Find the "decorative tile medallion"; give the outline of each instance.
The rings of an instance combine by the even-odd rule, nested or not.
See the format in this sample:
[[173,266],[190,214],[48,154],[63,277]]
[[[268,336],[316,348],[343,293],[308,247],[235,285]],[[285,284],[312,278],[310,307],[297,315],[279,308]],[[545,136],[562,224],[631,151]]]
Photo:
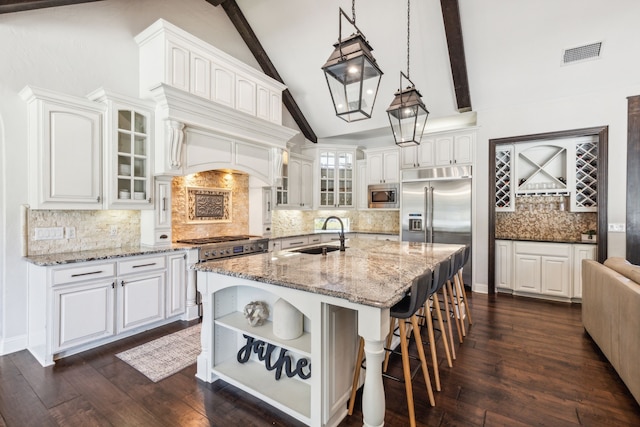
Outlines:
[[217,188],[189,187],[187,189],[188,196],[187,205],[187,219],[189,223],[220,222],[232,222],[231,211],[231,190],[227,189]]

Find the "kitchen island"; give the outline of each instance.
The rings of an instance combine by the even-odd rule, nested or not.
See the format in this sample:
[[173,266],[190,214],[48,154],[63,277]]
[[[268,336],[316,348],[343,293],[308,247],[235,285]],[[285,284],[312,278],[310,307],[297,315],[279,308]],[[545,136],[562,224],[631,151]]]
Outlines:
[[[345,253],[337,251],[316,255],[285,251],[233,258],[196,265],[198,289],[203,298],[202,352],[198,358],[197,378],[209,382],[222,379],[256,396],[309,425],[318,426],[337,425],[345,415],[355,355],[352,350],[357,344],[357,334],[364,338],[367,364],[363,402],[364,426],[380,426],[384,424],[385,403],[381,366],[384,355],[384,341],[389,328],[389,309],[403,297],[414,278],[435,267],[463,247],[459,245],[432,244],[356,239],[349,239]],[[241,312],[247,303],[257,300],[266,302],[271,310],[278,299],[286,300],[304,315],[304,331],[301,337],[290,340],[279,339],[273,332],[273,324],[270,320],[262,326],[250,327]],[[285,376],[275,379],[269,359],[264,357],[264,348],[281,348],[274,353],[292,355]],[[256,350],[248,364],[240,362],[250,349]],[[307,364],[313,365],[313,376]],[[254,343],[264,342],[263,348]]]

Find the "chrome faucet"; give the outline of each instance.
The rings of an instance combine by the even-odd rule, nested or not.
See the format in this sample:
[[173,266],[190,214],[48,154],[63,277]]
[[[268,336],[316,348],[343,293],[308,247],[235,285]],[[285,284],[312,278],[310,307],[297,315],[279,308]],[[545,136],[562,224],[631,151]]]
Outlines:
[[341,232],[339,233],[340,247],[340,251],[345,251],[345,242],[344,225],[341,219],[335,216],[329,216],[325,221],[322,227],[322,230],[326,230],[326,227],[329,220],[334,219],[338,220],[340,224],[341,228]]

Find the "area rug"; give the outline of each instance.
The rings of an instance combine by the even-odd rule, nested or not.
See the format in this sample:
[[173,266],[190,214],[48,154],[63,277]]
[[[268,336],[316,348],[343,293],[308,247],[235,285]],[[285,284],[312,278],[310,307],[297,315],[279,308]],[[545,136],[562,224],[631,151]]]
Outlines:
[[197,357],[201,351],[200,336],[201,324],[199,324],[160,338],[123,352],[116,354],[116,356],[149,378],[152,382],[157,382],[195,363]]

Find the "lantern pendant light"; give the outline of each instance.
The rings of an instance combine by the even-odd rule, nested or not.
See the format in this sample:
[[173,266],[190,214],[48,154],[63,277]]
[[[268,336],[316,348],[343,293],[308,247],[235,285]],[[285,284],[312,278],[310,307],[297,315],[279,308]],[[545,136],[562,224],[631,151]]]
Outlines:
[[[337,116],[348,122],[356,121],[370,118],[376,98],[382,73],[371,53],[372,49],[355,23],[355,0],[352,0],[352,12],[353,20],[349,18],[340,7],[339,12],[339,40],[334,46],[334,50],[327,61],[322,67],[325,75]],[[342,16],[355,28],[357,32],[342,40]]]
[[[429,112],[426,108],[422,100],[421,95],[409,77],[410,53],[410,0],[408,0],[407,13],[408,18],[407,31],[407,75],[400,71],[400,88],[396,93],[393,101],[387,110],[396,145],[403,147],[406,146],[419,145],[425,128],[426,122]],[[403,90],[403,77],[412,85]]]

